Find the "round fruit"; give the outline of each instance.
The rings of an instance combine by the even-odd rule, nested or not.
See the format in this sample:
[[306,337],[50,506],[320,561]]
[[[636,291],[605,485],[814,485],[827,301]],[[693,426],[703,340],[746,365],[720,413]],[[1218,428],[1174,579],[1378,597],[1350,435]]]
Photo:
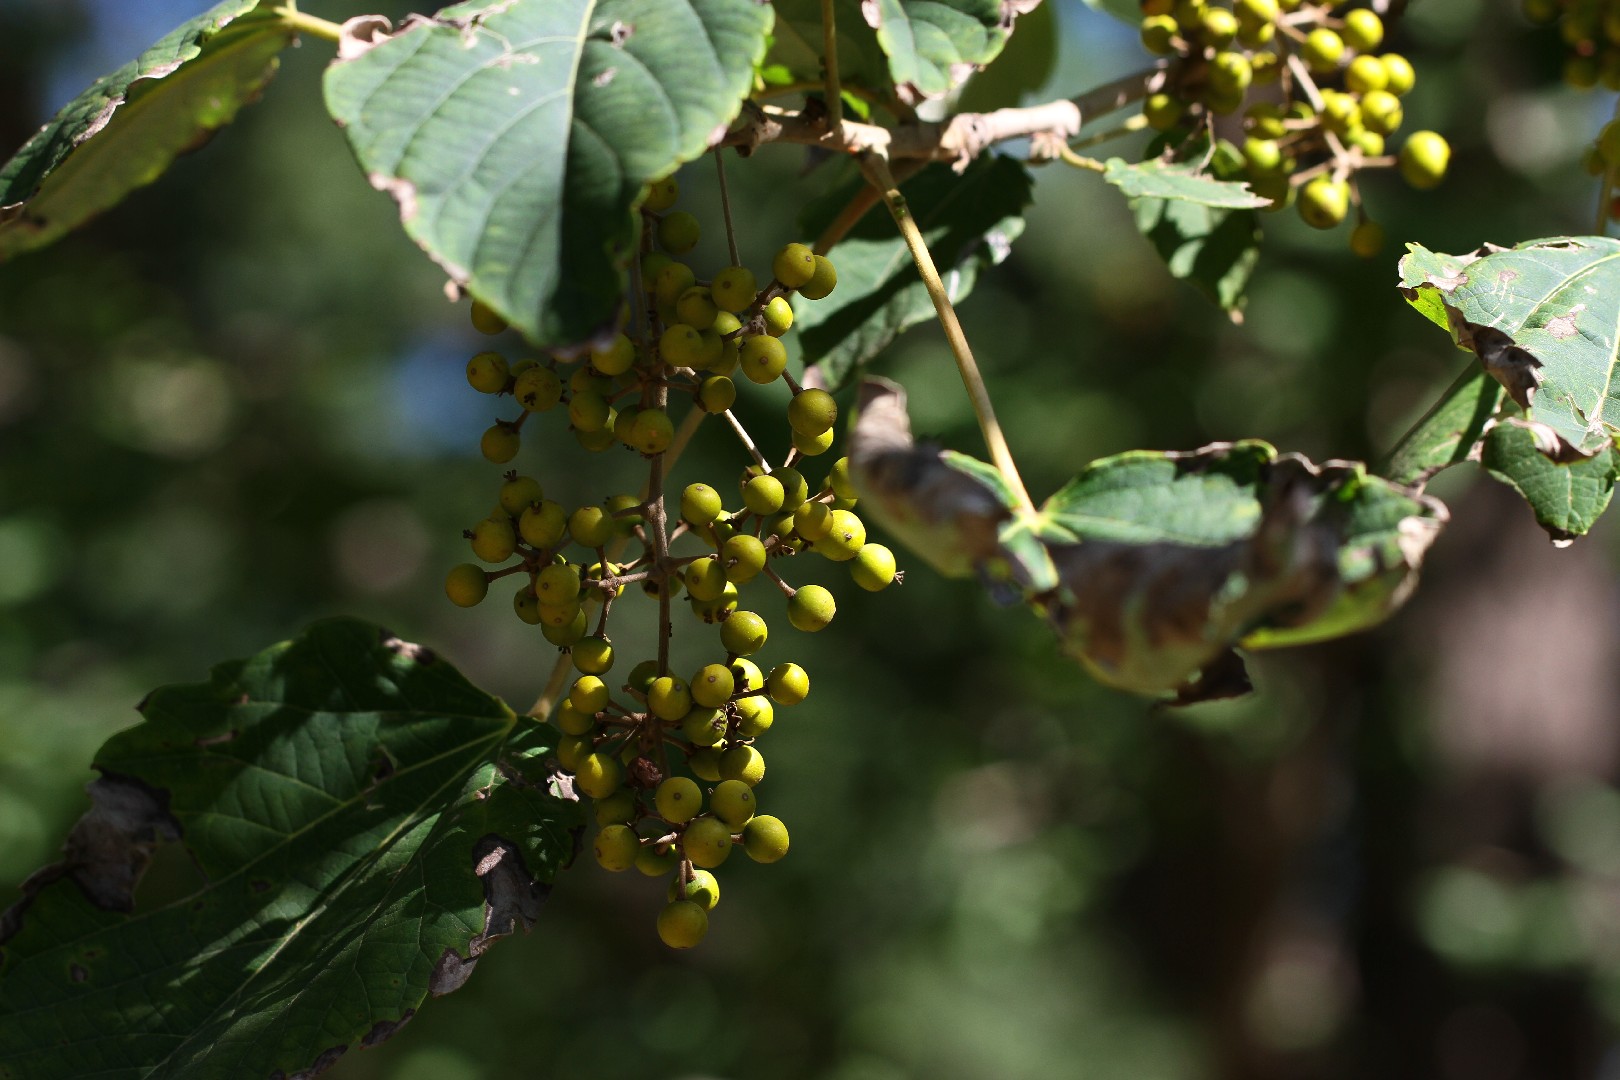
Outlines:
[[808,585],[798,589],[788,601],[788,615],[790,623],[797,629],[807,632],[819,631],[830,624],[836,612],[836,603],[831,593],[822,586]]
[[857,585],[868,591],[880,591],[894,581],[896,571],[896,562],[892,551],[882,544],[868,543],[861,547],[856,557],[851,563],[851,574]]
[[676,312],[681,321],[701,331],[712,327],[719,310],[712,298],[708,288],[700,286],[693,286],[682,293],[676,303]]
[[815,542],[815,551],[832,561],[839,562],[848,561],[855,558],[866,541],[866,532],[864,524],[858,516],[849,510],[833,509],[830,514],[828,533]]
[[1366,53],[1377,48],[1384,38],[1384,27],[1382,21],[1376,13],[1367,9],[1358,9],[1347,12],[1344,16],[1341,35],[1345,44],[1358,52]]
[[722,778],[719,771],[719,750],[712,745],[693,752],[688,758],[688,767],[695,776],[702,780],[712,783],[719,782]]
[[447,576],[445,588],[448,598],[457,605],[463,607],[472,607],[479,603],[487,596],[488,582],[484,572],[477,564],[465,563],[454,566]]
[[659,270],[656,276],[653,289],[655,299],[659,307],[672,307],[683,292],[695,284],[696,279],[694,271],[684,263],[670,262]]
[[576,785],[581,792],[594,799],[607,797],[617,790],[623,778],[623,770],[617,759],[611,755],[593,751],[580,760],[575,770]]
[[810,436],[818,436],[834,426],[838,413],[838,408],[831,395],[824,390],[816,388],[808,388],[795,395],[789,404],[787,414],[790,426],[799,433]]
[[813,251],[804,244],[790,243],[779,250],[772,262],[772,270],[776,280],[788,288],[798,288],[813,278],[817,268]]
[[787,354],[785,346],[776,338],[766,335],[756,335],[746,339],[739,349],[739,363],[744,374],[749,380],[759,384],[768,384],[778,378],[786,368]]
[[1338,33],[1325,27],[1319,27],[1309,32],[1302,48],[1302,57],[1313,71],[1324,74],[1330,73],[1336,70],[1345,53],[1345,43]]
[[541,502],[543,496],[540,484],[531,476],[514,476],[504,482],[499,490],[498,500],[503,511],[511,517],[518,517],[530,506]]
[[615,376],[625,373],[633,366],[635,359],[635,346],[624,333],[619,333],[607,350],[591,350],[591,365],[600,373],[607,376]]
[[680,857],[672,845],[661,851],[650,845],[642,848],[636,860],[636,869],[643,875],[649,877],[660,877],[670,873],[679,865]]
[[752,787],[741,780],[726,780],[717,785],[711,794],[710,801],[712,813],[725,824],[735,829],[741,829],[754,814],[756,805]]
[[1443,137],[1432,131],[1416,131],[1408,137],[1399,154],[1399,167],[1404,178],[1415,188],[1426,190],[1437,186],[1445,176],[1451,152],[1449,145]]
[[1403,118],[1403,108],[1398,98],[1388,91],[1377,90],[1364,93],[1361,104],[1361,113],[1363,121],[1367,128],[1375,133],[1387,135],[1399,127]]
[[784,494],[782,483],[770,474],[752,477],[742,488],[742,500],[747,509],[756,514],[763,516],[773,514],[781,510]]
[[706,910],[711,910],[717,905],[720,895],[718,882],[714,875],[703,869],[693,869],[690,880],[683,889],[679,874],[672,879],[667,892],[667,899],[671,901],[682,899],[689,900],[698,904]]
[[815,268],[811,279],[798,287],[799,294],[806,299],[814,301],[824,298],[833,291],[837,283],[837,275],[833,263],[823,256],[817,254],[814,258]]
[[814,457],[826,452],[831,446],[834,439],[834,432],[831,428],[818,436],[806,436],[796,431],[792,433],[791,440],[793,446],[800,454],[806,457]]
[[603,675],[612,668],[614,656],[612,645],[606,638],[592,637],[579,642],[571,649],[571,659],[576,669],[585,674]]
[[737,656],[751,655],[763,647],[767,640],[768,630],[765,620],[756,613],[749,611],[736,611],[727,617],[721,626],[721,641],[727,652]]
[[658,718],[667,722],[678,722],[692,709],[693,700],[689,688],[685,682],[677,677],[665,675],[654,679],[647,692],[649,710]]
[[689,778],[678,776],[664,780],[655,790],[654,803],[660,817],[673,824],[684,824],[702,811],[702,794],[697,784]]
[[516,550],[517,537],[510,518],[503,516],[486,518],[472,528],[471,547],[475,556],[487,563],[501,563],[510,558]]
[[1144,19],[1140,26],[1140,37],[1145,48],[1150,52],[1160,55],[1167,55],[1175,51],[1175,40],[1179,27],[1175,19],[1167,15],[1154,15]]
[[709,485],[701,483],[688,484],[682,493],[680,504],[682,518],[691,525],[700,527],[714,521],[723,510],[723,504],[719,493]]
[[716,375],[704,379],[699,388],[696,401],[705,412],[718,413],[728,411],[735,402],[736,394],[735,387],[731,379],[723,375]]
[[603,506],[584,506],[575,510],[569,518],[568,528],[570,535],[576,543],[588,548],[601,548],[611,541],[613,536],[613,521]]
[[781,337],[790,329],[794,321],[792,307],[783,296],[775,296],[767,303],[762,311],[766,332],[770,337]]
[[468,362],[466,369],[466,376],[469,383],[475,390],[487,394],[497,394],[505,390],[509,376],[509,367],[507,361],[498,353],[485,351],[474,355]]
[[1403,96],[1415,86],[1415,73],[1410,63],[1401,54],[1387,53],[1380,58],[1386,72],[1386,89],[1398,96]]
[[658,409],[644,409],[637,414],[630,435],[631,444],[645,456],[651,457],[662,453],[672,445],[674,437],[674,426],[667,413]]
[[686,567],[683,577],[686,586],[693,599],[702,602],[710,602],[718,600],[723,596],[728,582],[722,565],[716,556],[706,556],[695,560]]
[[776,817],[769,815],[759,815],[750,820],[743,828],[744,849],[750,858],[759,863],[772,863],[782,858],[789,850],[789,836],[784,824]]
[[828,535],[832,527],[832,509],[824,503],[818,502],[807,502],[794,512],[794,529],[801,536],[810,541],[816,541]]
[[668,253],[678,256],[687,252],[697,245],[700,235],[700,225],[698,219],[688,211],[674,211],[662,218],[658,224],[657,235],[659,246]]
[[585,637],[586,620],[584,612],[580,609],[568,625],[561,627],[541,625],[542,635],[547,641],[561,649],[571,648]]
[[624,788],[605,799],[595,801],[594,809],[597,822],[599,826],[611,824],[629,824],[634,818],[639,803],[635,795]]
[[610,824],[601,828],[596,836],[593,848],[597,862],[606,870],[617,872],[629,870],[634,866],[640,850],[639,838],[633,830],[624,824]]
[[1179,122],[1186,110],[1186,104],[1182,99],[1166,93],[1161,92],[1150,95],[1143,103],[1143,114],[1151,128],[1161,132],[1170,130]]
[[736,724],[738,734],[744,738],[755,738],[767,732],[774,722],[774,709],[768,697],[755,694],[738,699],[736,706],[738,716]]
[[729,701],[735,689],[733,676],[729,668],[722,664],[709,664],[698,670],[694,675],[690,684],[691,699],[695,704],[708,708],[719,708]]
[[531,586],[524,586],[515,593],[513,599],[514,612],[520,620],[530,625],[541,624],[541,615],[539,601]]
[[567,518],[560,504],[549,500],[543,500],[523,511],[519,518],[518,529],[525,542],[536,548],[547,549],[559,544],[566,533]]
[[1369,55],[1359,55],[1351,62],[1346,71],[1345,82],[1348,89],[1357,93],[1386,89],[1388,82],[1388,75],[1386,67],[1378,57]]
[[703,906],[691,900],[678,900],[667,905],[659,914],[657,920],[657,930],[660,938],[667,946],[677,949],[689,949],[700,943],[708,930],[708,914]]
[[1301,190],[1298,197],[1298,207],[1301,216],[1310,226],[1321,229],[1332,228],[1343,221],[1348,211],[1350,195],[1348,183],[1323,175],[1312,179]]
[[728,780],[740,780],[752,787],[758,785],[765,774],[765,762],[763,756],[751,746],[745,744],[728,748],[720,755],[719,771],[722,778]]
[[762,571],[767,559],[765,547],[757,537],[746,534],[736,534],[725,541],[720,554],[720,563],[726,580],[739,585],[750,581]]
[[488,335],[494,335],[504,332],[507,328],[507,324],[503,317],[482,302],[475,299],[472,304],[470,316],[473,327],[479,332]]
[[515,457],[521,446],[521,438],[517,430],[508,423],[498,422],[485,431],[481,438],[480,445],[481,452],[486,459],[497,464],[503,464]]
[[710,294],[714,304],[721,310],[733,313],[740,312],[753,303],[756,293],[754,274],[744,266],[732,266],[721,270],[711,279]]
[[783,663],[774,667],[766,677],[765,687],[770,698],[778,704],[788,706],[801,702],[808,696],[810,682],[807,672],[797,663]]
[[646,211],[660,213],[671,208],[679,197],[679,185],[677,179],[672,175],[649,183],[641,208]]
[[709,869],[720,866],[730,854],[732,846],[732,833],[730,827],[715,817],[703,816],[690,821],[682,833],[681,846],[688,859],[696,866]]
[[681,720],[681,733],[695,746],[702,747],[713,746],[721,742],[725,737],[729,726],[725,713],[717,708],[695,708]]
[[1371,221],[1363,221],[1352,230],[1349,241],[1351,249],[1355,254],[1364,258],[1371,258],[1377,255],[1384,246],[1385,234],[1381,225]]
[[567,563],[556,563],[542,569],[536,576],[535,591],[541,602],[553,606],[576,601],[579,595],[582,583],[578,566]]

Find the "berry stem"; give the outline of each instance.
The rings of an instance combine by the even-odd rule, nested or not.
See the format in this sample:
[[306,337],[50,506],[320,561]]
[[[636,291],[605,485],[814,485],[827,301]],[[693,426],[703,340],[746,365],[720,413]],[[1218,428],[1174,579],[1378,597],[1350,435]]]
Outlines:
[[842,92],[838,67],[836,43],[837,38],[834,5],[834,0],[820,0],[823,26],[823,60],[825,79],[825,100],[828,117],[828,126],[831,131],[838,131],[843,124],[842,101]]
[[726,177],[723,161],[724,146],[714,150],[720,199],[730,258],[730,265],[737,266],[741,264],[737,245]]
[[903,236],[936,309],[995,466],[1007,484],[1020,509],[1033,512],[1034,505],[1021,478],[1003,431],[996,418],[986,385],[969,346],[951,301],[920,232],[885,160],[874,153],[863,160],[863,170],[870,181],[879,187],[884,201]]
[[295,4],[290,1],[283,6],[270,9],[270,13],[285,27],[294,32],[338,43],[342,36],[342,29],[340,25],[297,10]]
[[1077,168],[1098,173],[1106,173],[1106,166],[1101,162],[1093,158],[1078,154],[1069,146],[1060,144],[1057,149],[1058,157],[1065,163]]
[[768,473],[772,471],[769,465],[754,443],[741,423],[730,410],[726,410],[723,415],[755,461],[764,472]]
[[1070,150],[1079,150],[1110,141],[1141,130],[1148,126],[1148,119],[1144,114],[1138,113],[1132,115],[1122,123],[1110,129],[1092,133],[1068,144]]
[[767,565],[763,567],[763,571],[779,588],[787,598],[791,599],[797,591],[784,580],[774,569]]

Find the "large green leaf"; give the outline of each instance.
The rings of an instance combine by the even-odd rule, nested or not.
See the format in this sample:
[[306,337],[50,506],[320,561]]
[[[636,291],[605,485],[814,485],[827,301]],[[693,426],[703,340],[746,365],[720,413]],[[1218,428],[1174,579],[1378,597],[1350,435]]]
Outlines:
[[1121,190],[1127,197],[1177,200],[1213,207],[1230,209],[1259,208],[1271,205],[1271,199],[1253,193],[1246,182],[1219,179],[1190,164],[1168,163],[1155,159],[1131,164],[1118,157],[1106,161],[1104,179]]
[[[830,388],[842,386],[858,366],[875,356],[907,328],[935,317],[935,309],[900,233],[887,213],[872,211],[828,253],[838,270],[838,285],[831,295],[819,301],[796,303],[795,324],[806,363],[819,363]],[[975,160],[961,176],[942,164],[932,165],[901,186],[911,213],[922,232],[953,301],[957,304],[971,291],[981,270],[1003,260],[1023,228],[1022,212],[1031,200],[1032,181],[1023,165],[1012,159],[990,155]],[[801,224],[807,235],[815,236],[859,190],[859,180],[826,196],[808,209]]]
[[[314,1075],[350,1047],[385,1039],[429,997],[458,988],[493,940],[533,921],[554,874],[574,856],[578,815],[570,786],[546,767],[547,729],[515,715],[428,651],[357,620],[331,620],[256,656],[217,667],[207,684],[161,688],[140,706],[145,722],[110,739],[96,757],[91,809],[69,837],[66,860],[35,875],[0,923],[0,1075],[15,1080],[58,1078],[227,1078]],[[158,841],[182,841],[202,880],[187,896],[141,909],[135,887]]]
[[1553,460],[1538,443],[1536,425],[1510,419],[1491,427],[1480,448],[1480,463],[1494,477],[1516,489],[1530,505],[1538,522],[1555,541],[1564,542],[1587,533],[1609,505],[1620,466],[1620,456],[1612,445],[1589,457],[1566,455],[1565,460]]
[[1465,256],[1440,255],[1413,244],[1399,267],[1408,300],[1431,320],[1448,329],[1457,345],[1476,354],[1484,368],[1527,413],[1528,419],[1550,429],[1558,446],[1586,457],[1608,450],[1611,430],[1620,424],[1620,390],[1614,377],[1620,353],[1620,241],[1604,237],[1537,239],[1510,249],[1485,248]]
[[541,345],[570,345],[601,335],[615,325],[626,268],[637,247],[636,208],[646,183],[699,156],[739,110],[764,49],[772,9],[753,0],[503,0],[455,5],[331,66],[326,75],[326,100],[372,183],[397,199],[406,231],[456,280]]
[[97,81],[64,108],[0,168],[0,260],[50,243],[121,200],[131,190],[154,181],[178,155],[200,144],[256,97],[275,72],[278,54],[294,36],[276,16],[256,9],[260,0],[225,0],[171,32],[131,62]]
[[1130,197],[1138,228],[1153,245],[1173,276],[1190,282],[1229,313],[1243,306],[1245,288],[1259,258],[1260,228],[1256,207],[1270,204],[1230,177],[1242,174],[1242,156],[1224,140],[1217,145],[1206,170],[1152,159],[1132,166],[1116,158],[1107,162],[1105,178]]
[[[976,68],[992,61],[1008,37],[1001,0],[836,0],[834,11],[840,80],[886,95],[893,83],[910,99],[939,97],[950,91]],[[823,35],[820,0],[776,0],[777,20],[773,46],[765,64],[781,82],[815,82],[822,78]]]
[[1501,404],[1504,389],[1478,368],[1470,368],[1451,385],[1432,409],[1403,437],[1380,472],[1399,484],[1422,484],[1438,471],[1468,459],[1474,453],[1481,435]]
[[861,408],[850,443],[851,472],[871,519],[944,574],[976,573],[1005,595],[1013,585],[1053,623],[1066,650],[1104,682],[1131,691],[1193,700],[1239,692],[1249,685],[1235,647],[1266,648],[1306,643],[1358,631],[1385,618],[1410,593],[1425,552],[1447,517],[1441,503],[1368,474],[1358,463],[1328,462],[1319,466],[1256,441],[1214,445],[1189,453],[1132,452],[1094,462],[1035,512],[1019,507],[989,465],[965,468],[962,457],[913,444],[899,389],[874,380],[863,387]]

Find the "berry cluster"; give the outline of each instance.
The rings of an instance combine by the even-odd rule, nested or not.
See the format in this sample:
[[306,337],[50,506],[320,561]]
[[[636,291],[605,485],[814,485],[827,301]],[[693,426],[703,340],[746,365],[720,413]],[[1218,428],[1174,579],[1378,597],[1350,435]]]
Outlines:
[[[828,295],[837,283],[832,263],[800,244],[788,244],[773,259],[773,279],[761,289],[746,266],[727,266],[704,282],[679,257],[696,245],[700,222],[690,213],[671,209],[679,191],[671,177],[650,186],[642,207],[644,251],[633,279],[626,330],[586,356],[510,362],[497,352],[480,352],[467,365],[468,382],[484,394],[512,396],[523,414],[490,427],[481,440],[485,458],[504,465],[519,453],[522,426],[536,413],[564,417],[581,446],[595,452],[623,443],[650,464],[645,491],[571,509],[547,498],[539,479],[507,471],[491,514],[465,533],[478,560],[452,568],[445,587],[451,600],[466,607],[482,602],[493,580],[515,575],[514,611],[569,655],[577,676],[550,720],[562,731],[556,757],[596,808],[595,858],[605,869],[671,877],[657,932],[668,946],[688,949],[703,937],[719,892],[713,872],[738,845],[756,862],[775,862],[789,850],[783,821],[756,811],[755,790],[766,770],[757,742],[774,724],[776,708],[794,706],[809,694],[809,676],[798,663],[782,662],[765,671],[754,661],[768,641],[767,619],[740,606],[740,588],[753,583],[783,595],[789,625],[809,633],[825,628],[837,612],[833,593],[819,585],[790,586],[772,564],[805,551],[847,564],[857,585],[874,592],[899,579],[891,551],[867,540],[843,458],[812,488],[800,466],[831,448],[838,411],[832,395],[793,380],[781,336],[792,323],[791,292],[811,301]],[[669,404],[691,401],[691,417],[722,413],[753,455],[731,500],[706,483],[688,483],[676,498],[665,498],[666,454],[677,442]],[[793,448],[782,466],[771,469],[731,410],[737,371],[754,383],[789,387],[786,419]],[[608,678],[617,661],[607,626],[616,601],[634,583],[659,602],[659,656],[636,663],[622,681]],[[695,622],[718,631],[708,663],[677,673],[668,660],[672,608],[682,597]],[[473,325],[490,334],[504,329],[498,317],[475,303]],[[641,554],[621,561],[621,552],[634,543]]]
[[1397,52],[1379,53],[1386,31],[1380,15],[1364,7],[1333,14],[1334,5],[1292,0],[1236,0],[1230,8],[1208,0],[1142,0],[1141,39],[1150,52],[1173,58],[1163,88],[1146,98],[1142,111],[1150,127],[1167,134],[1169,146],[1192,145],[1198,136],[1218,134],[1217,118],[1241,113],[1245,137],[1234,173],[1280,210],[1292,201],[1307,224],[1324,230],[1341,224],[1355,205],[1359,222],[1349,238],[1353,251],[1371,256],[1383,245],[1382,229],[1367,217],[1355,179],[1360,170],[1398,165],[1407,182],[1422,190],[1436,186],[1446,172],[1451,150],[1443,137],[1430,130],[1411,133],[1397,156],[1386,155],[1386,142],[1404,122],[1402,99],[1415,85],[1413,67]]
[[1589,90],[1601,85],[1608,90],[1620,90],[1620,3],[1615,0],[1522,0],[1522,10],[1530,21],[1540,24],[1558,23],[1560,34],[1568,50],[1563,67],[1563,81],[1574,89]]

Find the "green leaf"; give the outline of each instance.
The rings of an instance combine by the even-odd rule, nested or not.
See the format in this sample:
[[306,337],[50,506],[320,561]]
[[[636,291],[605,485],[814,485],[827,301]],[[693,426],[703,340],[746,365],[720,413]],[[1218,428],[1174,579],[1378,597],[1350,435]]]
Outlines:
[[1016,106],[1026,96],[1039,92],[1051,78],[1057,63],[1060,31],[1056,13],[1056,4],[1044,3],[1019,17],[1002,51],[990,65],[969,80],[956,106],[956,112],[987,112],[999,107]]
[[178,155],[199,145],[257,96],[275,72],[278,54],[294,36],[274,15],[256,9],[259,0],[225,0],[171,32],[131,62],[98,80],[63,109],[0,168],[0,260],[49,244],[118,202],[130,191],[156,180]]
[[1261,232],[1257,212],[1246,209],[1221,209],[1179,200],[1141,199],[1133,207],[1139,229],[1158,252],[1172,276],[1190,282],[1227,312],[1240,309],[1244,301],[1244,291],[1258,261]]
[[1127,197],[1178,200],[1204,206],[1229,209],[1261,208],[1271,205],[1271,200],[1252,192],[1246,182],[1218,179],[1191,165],[1166,163],[1156,159],[1137,163],[1128,163],[1117,157],[1106,161],[1104,179],[1120,189]]
[[1477,368],[1470,368],[1451,385],[1437,403],[1401,440],[1379,473],[1400,484],[1422,484],[1438,471],[1468,459],[1473,452],[1486,426],[1500,406],[1504,389]]
[[451,276],[540,345],[573,345],[613,329],[640,230],[635,209],[648,182],[703,154],[711,138],[736,116],[763,53],[772,9],[753,0],[505,0],[459,4],[415,23],[327,70],[326,101],[373,184],[397,200],[405,229]]
[[[888,214],[874,208],[828,253],[838,271],[838,285],[831,295],[819,301],[795,300],[795,327],[806,363],[818,363],[830,388],[842,387],[857,367],[874,357],[907,328],[935,318],[934,307],[899,231]],[[1022,212],[1031,200],[1032,181],[1025,167],[1012,159],[989,155],[976,159],[960,177],[944,164],[931,165],[901,187],[954,303],[960,303],[972,289],[981,270],[1002,261],[1023,229]],[[862,181],[854,181],[810,206],[801,224],[807,236],[817,235],[858,192]]]
[[[835,0],[835,24],[841,84],[860,86],[887,98],[897,86],[904,88],[902,95],[911,99],[940,97],[955,87],[975,67],[988,64],[1000,51],[1009,34],[1002,23],[1002,0]],[[820,0],[775,0],[777,19],[773,45],[765,65],[787,73],[792,82],[822,81],[823,30]]]
[[[67,841],[68,860],[33,876],[0,924],[0,1078],[228,1078],[315,1074],[350,1047],[385,1039],[429,997],[458,988],[493,940],[533,921],[554,874],[574,856],[580,818],[571,788],[542,761],[551,741],[544,726],[517,717],[431,653],[357,620],[318,623],[300,638],[215,669],[209,683],[160,688],[140,706],[145,722],[110,739],[96,756],[91,808]],[[171,903],[138,907],[135,886],[158,841],[181,839],[202,880],[192,892]]]
[[1620,241],[1604,237],[1537,239],[1510,249],[1485,248],[1465,256],[1441,255],[1412,244],[1399,265],[1406,298],[1425,316],[1448,329],[1457,345],[1476,354],[1486,373],[1496,379],[1528,415],[1555,435],[1557,444],[1585,457],[1607,451],[1611,431],[1620,424],[1620,390],[1615,379],[1620,347]]
[[1479,462],[1492,476],[1516,489],[1529,502],[1538,522],[1555,541],[1569,541],[1588,532],[1609,505],[1620,466],[1620,458],[1612,444],[1591,457],[1570,456],[1561,462],[1549,457],[1544,446],[1539,446],[1536,425],[1511,419],[1493,426],[1482,442]]

